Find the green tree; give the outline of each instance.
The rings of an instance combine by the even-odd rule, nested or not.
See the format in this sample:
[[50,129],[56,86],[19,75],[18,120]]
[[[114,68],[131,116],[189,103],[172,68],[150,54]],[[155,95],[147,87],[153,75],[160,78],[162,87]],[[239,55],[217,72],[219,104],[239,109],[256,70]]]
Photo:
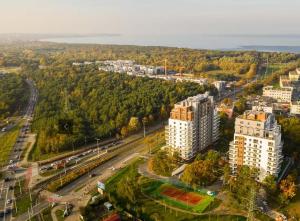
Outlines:
[[277,188],[276,177],[272,175],[270,175],[266,177],[263,182],[266,187],[268,192],[272,194],[274,194],[277,190]]

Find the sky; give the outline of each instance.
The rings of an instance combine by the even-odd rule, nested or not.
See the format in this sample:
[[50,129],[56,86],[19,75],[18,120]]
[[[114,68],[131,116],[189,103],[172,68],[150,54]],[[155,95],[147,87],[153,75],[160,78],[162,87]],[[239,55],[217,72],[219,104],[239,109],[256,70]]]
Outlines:
[[73,33],[80,34],[99,33],[137,35],[164,35],[207,34],[276,34],[280,35],[285,34],[300,34],[300,0],[0,0],[0,33]]

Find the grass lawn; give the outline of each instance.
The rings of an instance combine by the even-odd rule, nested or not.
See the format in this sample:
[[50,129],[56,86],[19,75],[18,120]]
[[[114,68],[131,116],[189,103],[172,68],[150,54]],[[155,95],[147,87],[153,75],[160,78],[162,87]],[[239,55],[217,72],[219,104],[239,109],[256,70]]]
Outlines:
[[51,209],[49,206],[47,209],[43,210],[41,214],[42,218],[43,221],[52,221],[51,210]]
[[30,220],[32,221],[37,221],[41,220],[46,221],[53,221],[51,214],[51,207],[47,207],[49,208],[44,209],[41,213],[35,216]]
[[7,132],[2,136],[0,138],[1,149],[0,154],[0,164],[2,165],[7,163],[9,156],[17,140],[18,134],[19,136],[20,125],[21,124],[14,126],[11,130]]
[[56,216],[58,221],[63,221],[64,220],[63,213],[65,213],[61,210],[56,210],[55,213]]
[[[216,215],[207,216],[209,215],[194,215],[187,213],[179,211],[174,210],[160,204],[146,197],[142,193],[137,196],[137,205],[129,205],[125,207],[120,208],[120,205],[118,205],[118,210],[122,210],[127,211],[131,213],[134,211],[138,210],[139,217],[141,220],[148,221],[158,220],[163,221],[198,221],[196,220],[203,221],[243,221],[247,218],[239,216],[221,215],[218,216]],[[129,166],[124,168],[117,173],[106,181],[106,192],[114,192],[119,181],[130,172],[130,168],[138,169],[137,168],[139,164],[144,160],[137,160]],[[151,180],[145,177],[139,177],[143,191],[145,187],[148,187],[147,191],[155,191],[163,184],[159,182]],[[200,207],[206,207],[203,202],[203,206],[199,206],[198,210],[203,210],[205,209]],[[211,204],[212,209],[218,206],[219,204],[214,205],[214,203]],[[170,205],[175,202],[169,201]],[[183,203],[184,209],[186,209],[186,207]],[[174,207],[179,205],[173,205]],[[121,195],[117,198],[122,197]]]
[[267,71],[266,68],[261,69],[261,71],[257,74],[259,75],[259,79],[263,79],[268,76],[275,72],[285,69],[287,66],[287,64],[282,63],[279,63],[275,64],[269,64],[268,69]]
[[[20,185],[19,186],[19,182],[17,182],[15,187],[14,190],[14,194],[16,197],[17,212],[15,209],[14,212],[14,216],[17,216],[28,211],[28,207],[29,209],[31,204],[29,192],[27,188],[25,186],[25,180],[20,181]],[[35,194],[31,192],[31,195],[33,202],[37,201],[36,200],[36,194]],[[21,190],[20,192],[20,187],[21,185]],[[34,206],[34,202],[33,204]]]
[[[137,207],[131,205],[129,211],[126,207],[118,208],[129,212],[133,212],[130,210],[140,210],[139,214],[139,218],[146,221],[150,220],[171,221],[177,220],[180,221],[193,221],[191,220],[209,221],[217,220],[224,221],[242,221],[246,220],[245,217],[238,216],[220,215],[219,216],[215,215],[207,216],[209,215],[194,215],[187,213],[178,211],[162,205],[146,197],[142,193],[137,195]],[[115,191],[116,186],[120,180],[130,172],[130,167],[137,169],[137,166],[144,160],[137,160],[129,166],[124,168],[117,173],[105,182],[107,192]],[[140,177],[142,187],[148,187],[147,191],[157,191],[162,184],[161,182],[151,180],[145,177]],[[177,201],[168,200],[167,197],[165,199],[167,204],[180,208],[180,205],[183,209],[187,209],[185,204],[179,205]],[[203,205],[198,205],[200,206],[195,209],[204,211],[207,206],[205,203],[211,204],[211,198],[207,196],[208,200],[207,201],[203,201]],[[213,202],[211,205],[212,209],[218,206],[220,202],[217,202],[215,206]],[[151,185],[148,184],[152,181]],[[200,193],[202,197],[203,194]]]
[[221,215],[213,215],[207,216],[209,215],[198,216],[185,213],[177,211],[175,211],[167,207],[165,207],[153,201],[149,200],[145,200],[142,205],[145,211],[145,214],[142,214],[141,219],[146,221],[150,220],[171,221],[244,221],[247,219],[244,217],[239,216]]

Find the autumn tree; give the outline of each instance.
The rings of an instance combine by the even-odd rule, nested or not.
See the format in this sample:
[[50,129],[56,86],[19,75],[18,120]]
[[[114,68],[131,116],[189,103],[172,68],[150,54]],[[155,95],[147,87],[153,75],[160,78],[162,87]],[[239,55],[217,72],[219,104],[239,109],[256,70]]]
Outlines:
[[281,191],[281,195],[283,199],[285,202],[295,197],[297,190],[297,188],[295,184],[295,178],[293,176],[289,175],[288,174],[287,178],[282,180],[279,185],[280,191]]

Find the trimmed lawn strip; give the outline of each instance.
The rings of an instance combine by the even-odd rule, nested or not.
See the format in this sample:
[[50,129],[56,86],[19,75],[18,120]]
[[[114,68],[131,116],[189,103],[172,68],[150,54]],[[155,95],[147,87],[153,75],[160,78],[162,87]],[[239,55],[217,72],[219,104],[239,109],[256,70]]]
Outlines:
[[138,159],[136,160],[129,165],[123,168],[116,173],[108,179],[105,182],[106,188],[110,188],[109,187],[114,185],[114,184],[118,183],[119,179],[120,181],[122,177],[123,176],[127,173],[128,173],[131,167],[138,167],[136,166],[142,162],[144,161],[142,159]]
[[[16,183],[14,190],[14,194],[16,197],[17,213],[15,209],[12,215],[17,216],[27,212],[31,205],[30,197],[28,189],[25,186],[25,180],[20,181],[20,185],[20,186],[19,186],[19,182]],[[37,196],[32,192],[31,191],[32,202],[33,200],[33,206]],[[22,194],[20,191],[20,187],[21,185]]]

